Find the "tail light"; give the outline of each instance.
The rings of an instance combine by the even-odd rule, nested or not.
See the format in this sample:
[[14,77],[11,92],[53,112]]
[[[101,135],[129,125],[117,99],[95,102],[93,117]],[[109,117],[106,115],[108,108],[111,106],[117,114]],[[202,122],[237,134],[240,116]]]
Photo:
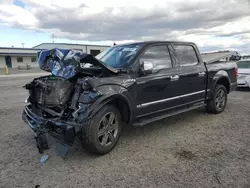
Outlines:
[[238,76],[238,69],[239,68],[235,67],[235,74],[237,78]]

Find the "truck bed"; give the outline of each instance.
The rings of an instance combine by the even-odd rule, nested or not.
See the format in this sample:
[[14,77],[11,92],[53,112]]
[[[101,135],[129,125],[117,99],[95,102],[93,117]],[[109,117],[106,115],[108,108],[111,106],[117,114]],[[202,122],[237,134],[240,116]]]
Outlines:
[[226,52],[222,52],[206,53],[201,53],[201,57],[204,62],[206,62],[206,64],[216,63],[221,62],[229,61],[230,59],[230,57],[238,55],[237,52],[232,51],[228,51]]

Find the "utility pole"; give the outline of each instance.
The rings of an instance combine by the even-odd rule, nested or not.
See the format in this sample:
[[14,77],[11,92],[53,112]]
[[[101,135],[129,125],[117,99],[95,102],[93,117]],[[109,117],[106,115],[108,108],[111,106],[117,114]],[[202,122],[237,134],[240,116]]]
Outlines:
[[21,43],[23,48],[24,48],[24,44],[26,43]]
[[52,36],[52,41],[54,44],[54,40],[56,37],[54,33],[53,32],[51,38]]

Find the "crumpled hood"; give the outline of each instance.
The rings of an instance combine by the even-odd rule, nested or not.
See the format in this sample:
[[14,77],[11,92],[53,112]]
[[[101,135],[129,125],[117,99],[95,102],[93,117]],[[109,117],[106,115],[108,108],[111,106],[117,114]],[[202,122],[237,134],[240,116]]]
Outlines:
[[91,55],[86,53],[72,50],[68,49],[61,49],[55,48],[53,49],[47,50],[43,50],[37,53],[38,58],[38,62],[41,69],[45,71],[50,72],[55,76],[61,77],[67,79],[74,77],[74,76],[80,72],[81,68],[81,63],[88,63],[98,67],[100,67],[113,73],[118,73],[118,70],[114,68],[110,67],[102,62]]

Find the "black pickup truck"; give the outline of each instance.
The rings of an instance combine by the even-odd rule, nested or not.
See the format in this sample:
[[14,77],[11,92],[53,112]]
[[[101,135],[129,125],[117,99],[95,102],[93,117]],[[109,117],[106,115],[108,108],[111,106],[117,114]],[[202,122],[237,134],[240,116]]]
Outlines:
[[48,149],[47,134],[52,135],[65,144],[72,145],[76,138],[80,138],[86,150],[99,154],[104,154],[109,152],[114,148],[118,141],[121,133],[122,127],[131,124],[135,126],[142,126],[161,119],[201,107],[205,107],[210,112],[217,114],[221,113],[226,106],[228,93],[237,88],[237,66],[233,58],[228,62],[207,64],[202,60],[199,50],[194,43],[184,42],[156,41],[150,42],[140,42],[113,46],[94,57],[89,54],[63,49],[44,50],[38,53],[38,61],[40,68],[51,73],[47,76],[36,78],[24,86],[30,94],[26,101],[27,105],[24,108],[22,118],[34,130],[38,148],[40,153]]

